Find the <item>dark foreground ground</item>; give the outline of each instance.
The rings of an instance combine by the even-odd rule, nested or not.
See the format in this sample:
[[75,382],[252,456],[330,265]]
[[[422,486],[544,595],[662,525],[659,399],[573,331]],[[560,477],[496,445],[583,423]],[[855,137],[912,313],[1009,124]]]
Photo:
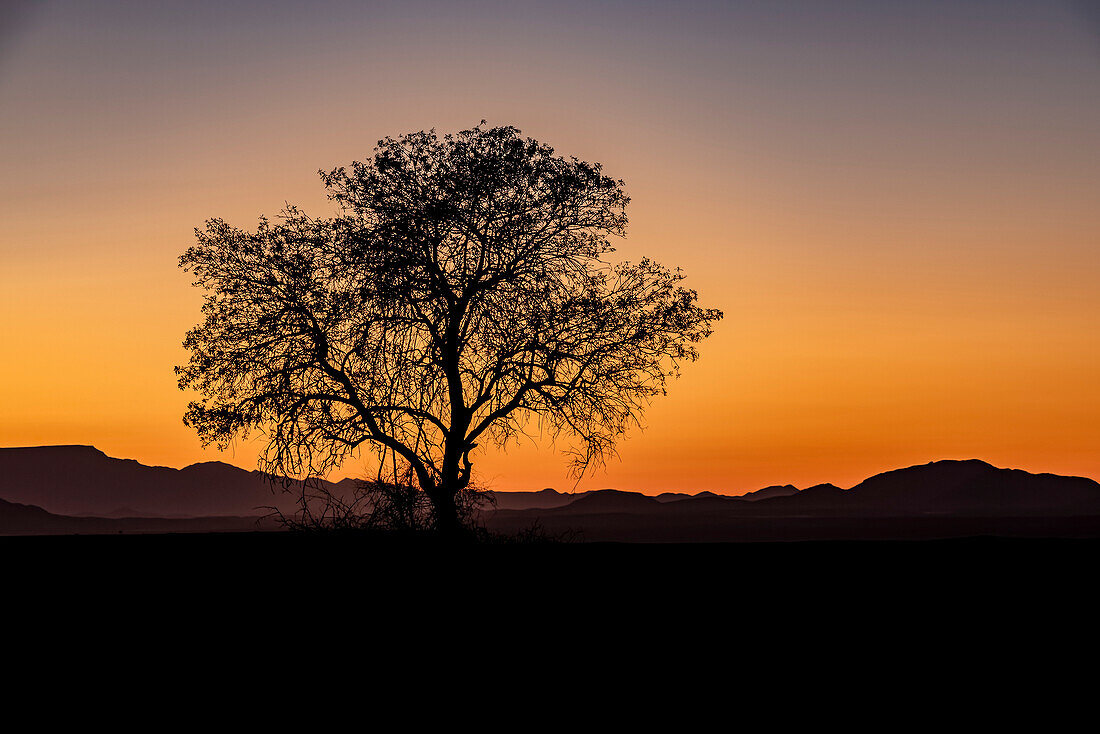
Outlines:
[[980,537],[939,540],[654,544],[636,543],[476,544],[455,546],[434,541],[380,541],[353,535],[252,532],[242,533],[0,537],[9,610],[24,601],[56,598],[88,608],[171,599],[175,607],[235,604],[288,606],[310,600],[344,606],[348,613],[418,611],[445,614],[473,609],[490,624],[511,619],[543,619],[559,614],[576,619],[611,611],[649,619],[658,626],[670,616],[700,614],[717,625],[766,624],[770,615],[808,622],[826,616],[940,613],[964,614],[968,608],[997,608],[1001,617],[1028,606],[1065,617],[1096,609],[1093,599],[1100,557],[1100,540]]
[[[1070,701],[1090,701],[1097,644],[1096,585],[1100,540],[981,538],[943,540],[693,544],[447,545],[366,541],[357,536],[236,533],[226,534],[0,537],[4,570],[0,619],[8,670],[38,670],[44,682],[75,672],[78,686],[103,679],[115,687],[114,670],[204,706],[221,696],[270,711],[322,703],[336,687],[344,691],[335,708],[385,706],[391,689],[449,691],[469,718],[521,700],[523,722],[566,705],[590,711],[628,709],[644,718],[654,705],[671,705],[683,713],[675,728],[692,730],[691,713],[705,708],[740,722],[755,716],[840,721],[879,716],[875,706],[892,700],[898,711],[956,712],[959,701],[982,714],[1015,712],[1020,702],[1042,707],[1044,723],[1056,722]],[[162,682],[165,670],[184,684]]]

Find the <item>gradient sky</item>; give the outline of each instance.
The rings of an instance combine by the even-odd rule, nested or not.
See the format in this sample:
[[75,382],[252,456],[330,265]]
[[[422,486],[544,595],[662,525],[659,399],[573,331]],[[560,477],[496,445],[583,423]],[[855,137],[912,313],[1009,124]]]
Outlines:
[[[245,228],[291,201],[320,214],[332,213],[315,171],[367,157],[378,138],[426,128],[455,131],[478,123],[510,124],[568,154],[599,162],[628,185],[631,226],[618,254],[683,266],[702,303],[727,313],[701,357],[647,414],[648,430],[627,435],[620,458],[580,487],[734,492],[787,482],[852,484],[877,471],[944,458],[981,458],[1001,466],[1100,477],[1100,15],[1084,2],[465,2],[4,2],[0,11],[0,446],[92,443],[110,455],[173,467],[214,458],[252,468],[256,445],[204,451],[180,419],[190,396],[177,391],[172,367],[186,360],[181,338],[198,320],[201,297],[175,263],[204,219],[217,215]],[[561,454],[538,442],[480,456],[479,477],[496,489],[570,488]]]

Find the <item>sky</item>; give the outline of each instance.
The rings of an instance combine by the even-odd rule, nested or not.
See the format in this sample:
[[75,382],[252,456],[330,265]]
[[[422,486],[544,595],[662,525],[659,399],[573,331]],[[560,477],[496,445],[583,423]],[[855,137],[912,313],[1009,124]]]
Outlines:
[[[91,443],[110,455],[168,467],[218,459],[252,469],[259,445],[241,441],[224,453],[204,448],[180,419],[191,396],[178,390],[172,367],[186,362],[183,334],[200,320],[201,295],[176,263],[205,219],[217,216],[244,228],[291,202],[320,215],[333,214],[316,172],[366,158],[381,137],[430,128],[449,133],[486,121],[512,126],[568,155],[602,163],[631,195],[629,236],[616,244],[622,260],[647,256],[684,270],[702,305],[726,312],[702,354],[620,443],[620,457],[576,487],[739,493],[771,484],[852,484],[879,471],[946,458],[980,458],[1000,466],[1100,478],[1100,17],[1095,3],[1050,1],[796,2],[244,2],[3,2],[0,8],[0,446]],[[574,487],[558,447],[538,438],[475,457],[478,480],[498,491]],[[341,473],[360,476],[369,464],[351,461]]]

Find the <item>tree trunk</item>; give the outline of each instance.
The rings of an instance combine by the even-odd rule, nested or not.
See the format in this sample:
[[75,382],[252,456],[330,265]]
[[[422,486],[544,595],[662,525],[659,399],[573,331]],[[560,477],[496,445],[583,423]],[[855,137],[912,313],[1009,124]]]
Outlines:
[[466,533],[466,529],[460,521],[456,500],[456,491],[449,485],[440,483],[429,495],[435,512],[436,528],[440,535],[448,540],[463,537]]
[[433,500],[436,516],[437,528],[441,535],[448,538],[456,537],[462,534],[463,528],[458,515],[454,493],[445,487],[441,487],[438,498]]
[[[452,408],[451,434],[446,439],[441,467],[441,477],[436,489],[438,497],[433,497],[436,512],[437,528],[442,536],[451,539],[465,536],[467,531],[460,519],[456,501],[459,493],[468,484],[468,479],[464,482],[460,467],[460,462],[465,444],[465,434],[470,420],[464,407]],[[461,391],[451,399],[461,400]]]

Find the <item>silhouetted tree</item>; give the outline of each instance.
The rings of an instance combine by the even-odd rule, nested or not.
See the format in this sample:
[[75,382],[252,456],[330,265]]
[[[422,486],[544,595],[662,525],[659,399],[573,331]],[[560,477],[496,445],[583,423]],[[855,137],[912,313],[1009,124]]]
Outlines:
[[239,230],[220,219],[209,220],[179,262],[206,291],[203,322],[185,337],[190,363],[177,369],[180,387],[198,390],[203,400],[191,403],[184,420],[207,442],[223,447],[235,436],[262,429],[269,439],[260,468],[290,477],[324,474],[366,444],[377,450],[380,480],[395,484],[407,474],[430,500],[437,528],[450,533],[462,526],[455,499],[470,486],[473,450],[486,439],[500,446],[530,430],[574,437],[570,452],[577,475],[612,454],[618,438],[684,362],[698,358],[694,344],[708,335],[721,312],[698,307],[696,293],[680,286],[682,275],[650,260],[611,265],[609,236],[624,236],[628,200],[621,181],[602,175],[601,166],[562,156],[512,127],[486,127],[482,125],[441,138],[432,130],[379,141],[371,159],[320,174],[330,196],[339,206],[339,215],[318,220],[289,205],[276,223],[262,217],[255,232]]

